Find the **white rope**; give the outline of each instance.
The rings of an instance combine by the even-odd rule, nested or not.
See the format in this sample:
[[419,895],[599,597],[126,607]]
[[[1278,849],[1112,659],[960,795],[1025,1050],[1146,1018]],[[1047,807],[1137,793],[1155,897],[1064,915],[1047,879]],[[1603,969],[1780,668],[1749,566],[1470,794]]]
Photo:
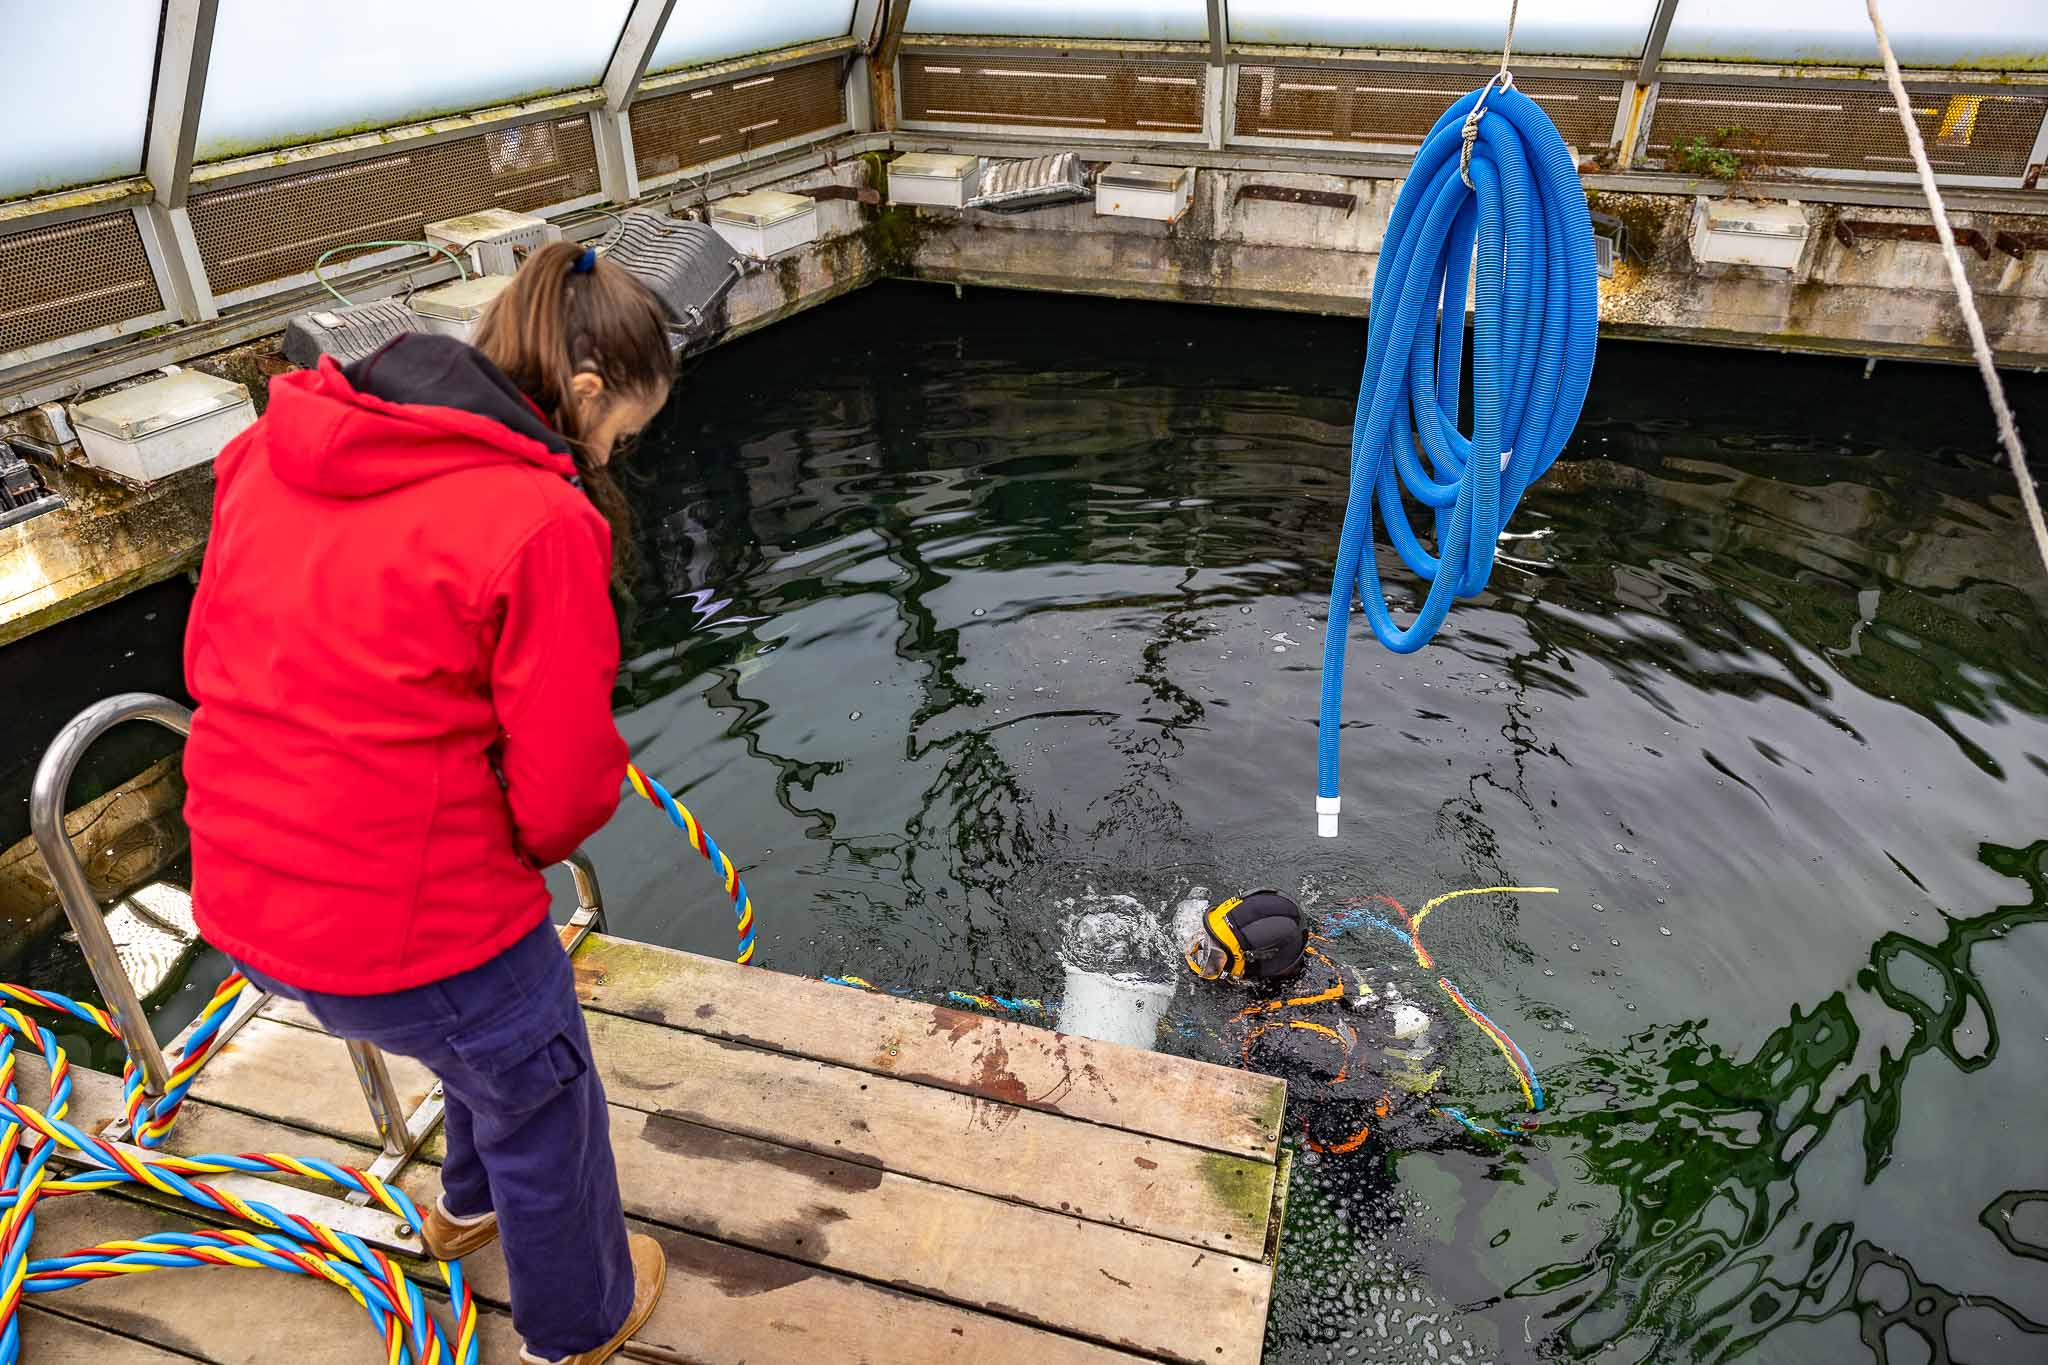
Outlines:
[[1512,86],[1513,78],[1508,68],[1520,0],[1511,0],[1510,16],[1507,25],[1499,70],[1490,80],[1464,121],[1461,132],[1460,176],[1468,189],[1476,189],[1470,177],[1469,166],[1478,134],[1479,121],[1485,110],[1486,100],[1496,85],[1504,91]]
[[1875,0],[1866,0],[1866,6],[1910,151],[1933,216],[1977,364],[1990,400],[2002,444],[2008,457],[2044,568],[2048,568],[2048,527],[2026,462],[2025,453],[1975,302],[1903,79]]

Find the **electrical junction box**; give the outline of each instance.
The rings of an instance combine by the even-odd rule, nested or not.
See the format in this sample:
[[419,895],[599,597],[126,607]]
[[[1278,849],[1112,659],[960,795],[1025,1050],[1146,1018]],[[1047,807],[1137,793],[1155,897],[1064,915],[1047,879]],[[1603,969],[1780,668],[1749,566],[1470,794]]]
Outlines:
[[471,274],[513,274],[526,254],[560,238],[559,229],[540,217],[493,208],[430,224],[424,228],[425,241],[452,250],[462,257]]
[[322,355],[332,356],[343,365],[368,357],[399,335],[428,330],[428,322],[399,299],[390,298],[359,304],[329,306],[293,316],[287,323],[282,348],[287,359],[303,368],[316,368]]
[[1190,207],[1195,176],[1194,168],[1168,168],[1125,163],[1110,163],[1096,178],[1096,212],[1098,216],[1122,216],[1172,223]]
[[256,414],[246,387],[199,371],[179,369],[163,377],[73,406],[70,412],[89,466],[131,483],[146,484],[213,459],[232,438],[254,423]]
[[1798,202],[1768,203],[1700,197],[1696,201],[1690,232],[1691,247],[1695,260],[1702,263],[1747,266],[1794,271],[1803,258],[1811,229],[1802,206]]
[[1085,201],[1089,196],[1085,169],[1077,153],[1069,151],[1028,159],[991,162],[983,168],[976,193],[969,198],[968,207],[1006,213],[1021,212],[1063,203]]
[[510,282],[510,275],[480,275],[416,292],[409,301],[410,309],[420,320],[426,331],[469,342],[486,308]]
[[764,260],[817,240],[818,229],[816,202],[806,197],[772,190],[763,190],[727,198],[711,205],[711,226],[740,253]]
[[647,210],[628,210],[597,248],[605,261],[619,265],[655,293],[665,303],[673,321],[671,344],[679,351],[708,337],[721,321],[718,304],[745,273],[747,261],[722,234],[703,223],[681,220]]
[[897,158],[887,168],[888,194],[890,203],[960,209],[978,193],[981,161],[978,156],[936,153],[911,153]]

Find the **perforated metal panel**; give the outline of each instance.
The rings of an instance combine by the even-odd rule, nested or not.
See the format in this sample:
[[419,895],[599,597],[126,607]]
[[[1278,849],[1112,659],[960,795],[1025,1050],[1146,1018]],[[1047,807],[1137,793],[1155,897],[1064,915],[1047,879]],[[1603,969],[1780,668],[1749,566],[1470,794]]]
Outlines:
[[846,121],[840,57],[636,100],[629,113],[639,174],[646,180],[836,126]]
[[[1419,71],[1360,66],[1247,66],[1239,69],[1234,128],[1236,136],[1286,140],[1418,145],[1439,116],[1459,97],[1483,85],[1487,74],[1461,71]],[[1536,101],[1556,125],[1566,143],[1582,151],[1609,144],[1624,84],[1620,75],[1548,75],[1516,69],[1515,86]]]
[[0,235],[0,355],[156,313],[163,307],[133,215],[123,210],[52,226]]
[[1002,125],[1191,136],[1201,134],[1207,69],[1203,63],[1132,58],[1081,59],[967,55],[955,52],[905,52],[900,59],[900,87],[903,119],[908,123]]
[[[320,253],[334,246],[379,239],[416,240],[429,222],[493,207],[529,212],[599,192],[599,178],[587,117],[520,125],[377,158],[198,195],[191,202],[192,222],[213,291],[217,296],[309,271]],[[339,266],[359,252],[340,253],[329,264]]]
[[[1861,86],[1776,83],[1703,83],[1667,81],[1658,91],[1645,150],[1647,160],[1676,169],[1698,169],[1708,163],[1707,151],[1730,150],[1761,172],[1843,171],[1910,178],[1916,173],[1888,90],[1874,82]],[[2028,156],[2048,108],[2048,92],[1989,91],[1981,94],[1913,92],[1916,117],[1936,175],[2010,178],[2016,181],[2026,173]]]

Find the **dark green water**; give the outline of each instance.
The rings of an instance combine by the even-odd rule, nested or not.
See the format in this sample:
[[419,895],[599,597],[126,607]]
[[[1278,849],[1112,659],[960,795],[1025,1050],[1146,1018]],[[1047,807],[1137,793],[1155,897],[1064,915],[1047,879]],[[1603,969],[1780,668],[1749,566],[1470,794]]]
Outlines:
[[[1428,652],[1397,660],[1359,633],[1348,681],[1344,839],[1313,837],[1315,715],[1327,582],[1337,537],[1362,326],[1294,318],[903,287],[876,288],[706,358],[634,461],[649,565],[620,683],[620,724],[645,768],[672,784],[747,869],[768,966],[917,988],[1059,993],[1057,888],[1076,870],[1156,903],[1190,874],[1331,898],[1385,892],[1411,906],[1458,886],[1548,885],[1561,894],[1453,901],[1428,922],[1437,960],[1532,1053],[1553,1108],[1534,1140],[1511,1146],[1441,1128],[1298,1165],[1268,1357],[1274,1360],[2032,1361],[2048,1346],[2048,595],[1970,372],[1644,346],[1604,345],[1585,419],[1565,460],[1525,503],[1490,596],[1461,606]],[[732,916],[706,866],[653,812],[630,803],[593,842],[621,934],[729,954]],[[132,685],[107,653],[147,608],[131,602],[32,652],[77,693]],[[1495,1053],[1463,1030],[1445,1084],[1453,1103],[1497,1115],[1519,1098]],[[2048,445],[2048,384],[2015,377],[2022,427]],[[1397,945],[1347,938],[1359,958]]]

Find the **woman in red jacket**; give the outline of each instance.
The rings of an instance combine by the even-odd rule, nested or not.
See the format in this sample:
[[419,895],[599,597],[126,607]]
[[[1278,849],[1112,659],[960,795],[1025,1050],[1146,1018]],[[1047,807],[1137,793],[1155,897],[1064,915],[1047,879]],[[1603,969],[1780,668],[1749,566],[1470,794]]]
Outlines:
[[220,454],[213,531],[187,635],[185,669],[198,707],[185,759],[198,925],[258,985],[304,1002],[329,1030],[423,1061],[444,1082],[446,1145],[442,1192],[423,1229],[430,1250],[453,1259],[502,1237],[523,1361],[608,1359],[648,1318],[666,1273],[659,1244],[624,1227],[605,1104],[540,871],[571,852],[615,810],[628,754],[609,713],[620,649],[609,587],[630,543],[608,458],[664,407],[674,373],[662,305],[631,276],[576,244],[554,243],[532,256],[482,320],[475,347],[427,333],[402,336],[366,360],[275,379],[265,417]]

